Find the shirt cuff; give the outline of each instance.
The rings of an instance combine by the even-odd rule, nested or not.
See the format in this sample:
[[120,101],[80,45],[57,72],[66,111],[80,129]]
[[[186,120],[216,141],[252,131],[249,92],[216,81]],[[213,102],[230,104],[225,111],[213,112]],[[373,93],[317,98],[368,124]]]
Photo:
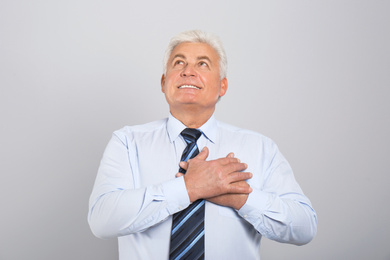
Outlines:
[[188,194],[185,184],[183,175],[180,177],[176,178],[168,181],[162,184],[163,192],[165,197],[168,204],[167,208],[169,213],[173,214],[184,209],[185,208],[190,204],[190,200]]

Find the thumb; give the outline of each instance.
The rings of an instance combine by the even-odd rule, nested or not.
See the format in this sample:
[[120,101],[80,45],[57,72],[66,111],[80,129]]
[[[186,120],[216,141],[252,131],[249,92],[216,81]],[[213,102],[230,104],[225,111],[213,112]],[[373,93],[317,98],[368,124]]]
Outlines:
[[206,160],[209,154],[209,151],[207,147],[205,146],[202,150],[196,157],[197,159]]

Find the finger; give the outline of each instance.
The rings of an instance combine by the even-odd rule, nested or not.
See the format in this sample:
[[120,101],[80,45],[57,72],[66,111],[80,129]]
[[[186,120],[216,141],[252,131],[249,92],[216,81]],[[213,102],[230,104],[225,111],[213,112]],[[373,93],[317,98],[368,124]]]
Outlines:
[[202,160],[206,160],[209,154],[209,151],[207,147],[205,146],[202,150],[195,158]]
[[233,172],[229,174],[229,182],[232,183],[243,181],[245,181],[252,178],[253,176],[253,174],[249,172],[243,172],[237,171],[239,172]]
[[224,171],[229,173],[238,172],[246,170],[248,166],[246,163],[242,163],[236,158],[226,158],[224,159],[228,159],[232,160],[224,165],[223,164],[224,170]]
[[240,160],[238,158],[232,157],[224,157],[226,158],[221,158],[217,159],[219,162],[220,163],[223,165],[227,165],[233,163],[240,163]]
[[183,161],[182,160],[179,164],[179,166],[185,170],[189,169],[188,168],[189,163],[189,159],[187,162]]
[[184,174],[179,172],[176,174],[176,177],[180,177],[185,175]]
[[245,187],[250,185],[245,181],[239,181],[237,182],[231,183],[231,185],[244,186]]
[[230,153],[225,157],[228,158],[234,158],[234,153],[232,152]]
[[240,184],[233,183],[229,186],[228,193],[244,194],[248,194],[252,192],[253,190],[247,182],[240,182]]

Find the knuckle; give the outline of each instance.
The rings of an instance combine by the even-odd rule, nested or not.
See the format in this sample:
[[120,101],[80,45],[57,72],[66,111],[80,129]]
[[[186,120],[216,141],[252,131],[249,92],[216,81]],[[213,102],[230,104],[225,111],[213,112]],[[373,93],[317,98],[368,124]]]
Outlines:
[[240,162],[239,159],[235,158],[230,158],[229,163],[235,164]]

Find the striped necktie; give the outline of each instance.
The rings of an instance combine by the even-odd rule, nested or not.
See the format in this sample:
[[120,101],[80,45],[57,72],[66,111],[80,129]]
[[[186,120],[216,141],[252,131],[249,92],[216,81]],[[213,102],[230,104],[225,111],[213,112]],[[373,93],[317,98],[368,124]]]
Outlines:
[[[205,200],[197,200],[191,204],[185,209],[173,215],[173,219],[171,235],[170,254],[170,260],[185,259],[204,259],[204,224]],[[196,156],[199,152],[196,142],[201,135],[200,131],[196,129],[187,128],[180,132],[187,144],[187,146],[182,154],[181,161],[186,161]],[[185,174],[185,170],[180,167],[179,172]]]

